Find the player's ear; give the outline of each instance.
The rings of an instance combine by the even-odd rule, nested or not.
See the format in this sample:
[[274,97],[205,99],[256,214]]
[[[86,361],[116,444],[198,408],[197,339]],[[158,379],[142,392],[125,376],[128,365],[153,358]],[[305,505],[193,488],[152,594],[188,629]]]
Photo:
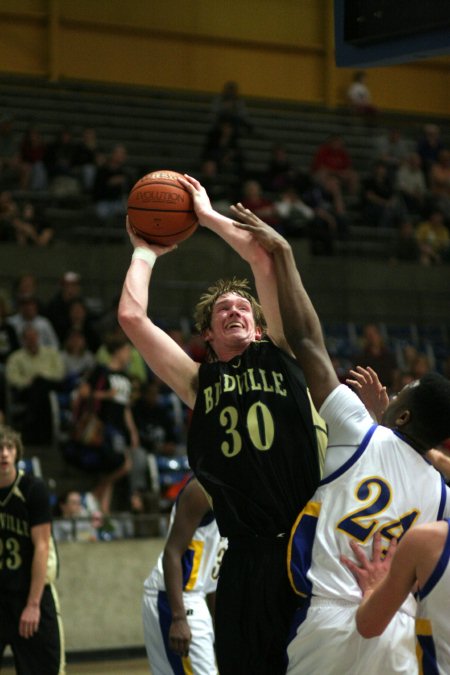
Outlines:
[[261,340],[263,333],[263,331],[261,327],[259,326],[255,326],[255,339],[257,340]]
[[410,411],[408,410],[404,410],[396,417],[395,422],[395,426],[399,428],[403,427],[403,426],[409,422],[410,422],[411,416]]

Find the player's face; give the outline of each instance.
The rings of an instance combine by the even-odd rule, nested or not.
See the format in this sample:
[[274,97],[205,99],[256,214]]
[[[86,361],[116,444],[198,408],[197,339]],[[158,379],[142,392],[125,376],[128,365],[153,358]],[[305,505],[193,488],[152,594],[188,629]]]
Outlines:
[[220,351],[222,347],[226,347],[240,349],[245,349],[253,340],[261,338],[261,330],[255,326],[252,307],[249,301],[241,296],[231,292],[218,297],[213,309],[211,319],[211,326],[206,332],[205,337],[210,343],[216,353],[220,356]]
[[8,484],[9,481],[14,479],[16,472],[15,464],[17,455],[17,451],[14,443],[5,439],[0,441],[0,483],[4,484]]
[[408,402],[411,390],[411,388],[418,385],[420,381],[416,380],[405,385],[401,391],[391,400],[382,417],[381,424],[391,429],[398,426],[398,419],[408,408]]

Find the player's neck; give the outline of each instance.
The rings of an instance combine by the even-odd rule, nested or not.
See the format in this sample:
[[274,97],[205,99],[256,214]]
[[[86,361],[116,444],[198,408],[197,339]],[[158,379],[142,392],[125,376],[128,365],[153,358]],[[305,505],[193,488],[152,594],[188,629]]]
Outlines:
[[17,477],[17,469],[15,466],[12,471],[9,471],[5,473],[0,474],[0,489],[2,488],[6,488],[12,485],[15,481]]

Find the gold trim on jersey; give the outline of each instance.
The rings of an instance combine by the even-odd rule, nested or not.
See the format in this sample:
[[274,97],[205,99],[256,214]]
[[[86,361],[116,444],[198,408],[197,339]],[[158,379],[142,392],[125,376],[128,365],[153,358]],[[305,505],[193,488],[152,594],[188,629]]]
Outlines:
[[188,581],[184,588],[185,591],[192,591],[197,581],[199,569],[202,557],[204,546],[204,542],[197,540],[192,540],[189,545],[188,550],[192,550],[194,552],[192,568]]
[[296,594],[302,597],[307,597],[304,593],[300,592],[296,587],[291,568],[293,540],[296,530],[304,516],[310,516],[317,519],[319,518],[322,503],[310,501],[299,514],[291,530],[287,551],[287,567],[288,577],[292,588]]

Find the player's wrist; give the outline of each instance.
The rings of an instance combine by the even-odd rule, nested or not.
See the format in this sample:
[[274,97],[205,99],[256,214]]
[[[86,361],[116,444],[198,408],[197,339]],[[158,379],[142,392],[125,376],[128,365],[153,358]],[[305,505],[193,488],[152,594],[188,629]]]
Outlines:
[[132,260],[138,259],[146,262],[152,269],[154,265],[157,258],[157,254],[152,250],[148,248],[140,247],[139,246],[134,249],[132,256]]

